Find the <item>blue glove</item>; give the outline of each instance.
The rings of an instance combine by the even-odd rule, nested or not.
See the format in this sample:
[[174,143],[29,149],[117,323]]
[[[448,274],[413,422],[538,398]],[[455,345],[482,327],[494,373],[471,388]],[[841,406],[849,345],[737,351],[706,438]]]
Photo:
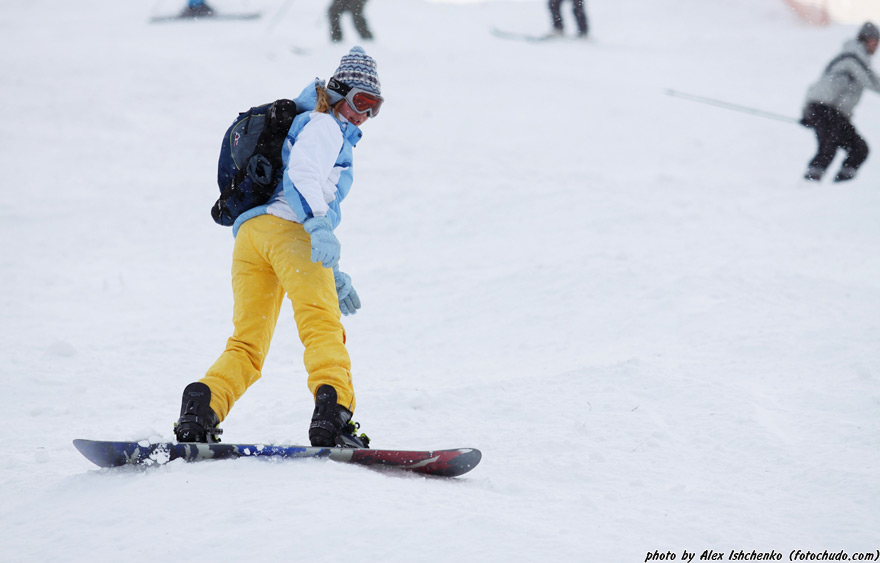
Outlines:
[[355,314],[357,310],[361,307],[361,302],[357,293],[354,289],[352,285],[350,276],[339,270],[338,266],[333,269],[340,310],[346,316]]
[[325,217],[314,217],[303,222],[304,229],[311,235],[311,260],[314,262],[320,262],[324,267],[331,268],[337,265],[340,257],[341,249],[341,245],[333,232],[330,220]]

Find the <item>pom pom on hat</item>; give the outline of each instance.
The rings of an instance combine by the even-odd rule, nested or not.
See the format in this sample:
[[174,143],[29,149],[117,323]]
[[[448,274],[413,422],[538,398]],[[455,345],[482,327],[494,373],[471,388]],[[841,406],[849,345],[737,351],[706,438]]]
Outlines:
[[349,53],[342,57],[339,66],[334,73],[332,78],[350,87],[359,88],[377,95],[381,95],[381,87],[376,68],[376,63],[374,59],[365,53],[364,49],[359,46],[353,46]]

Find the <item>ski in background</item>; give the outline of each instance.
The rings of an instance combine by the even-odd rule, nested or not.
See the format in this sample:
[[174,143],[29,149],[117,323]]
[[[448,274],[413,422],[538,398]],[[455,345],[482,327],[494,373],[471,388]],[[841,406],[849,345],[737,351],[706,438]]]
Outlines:
[[187,22],[208,21],[225,21],[248,20],[254,20],[260,18],[262,14],[259,12],[252,12],[250,13],[216,13],[209,15],[195,17],[184,15],[166,15],[154,16],[149,19],[149,23]]
[[531,42],[567,41],[581,41],[585,42],[589,40],[583,37],[562,35],[554,33],[550,33],[542,35],[537,35],[503,30],[496,28],[490,28],[492,35],[504,39]]

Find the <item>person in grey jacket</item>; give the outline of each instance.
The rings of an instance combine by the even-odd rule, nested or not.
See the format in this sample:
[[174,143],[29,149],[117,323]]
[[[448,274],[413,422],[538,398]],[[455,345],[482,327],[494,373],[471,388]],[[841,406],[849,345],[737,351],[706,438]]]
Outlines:
[[868,145],[851,123],[854,108],[858,103],[865,88],[880,93],[880,81],[870,66],[870,61],[880,42],[880,31],[872,22],[866,22],[861,28],[856,38],[845,43],[842,52],[827,65],[818,81],[809,87],[801,123],[807,127],[814,129],[818,142],[818,151],[809,164],[804,176],[806,180],[819,181],[834,158],[838,148],[844,148],[847,156],[834,180],[836,182],[851,180],[867,158],[869,152]]

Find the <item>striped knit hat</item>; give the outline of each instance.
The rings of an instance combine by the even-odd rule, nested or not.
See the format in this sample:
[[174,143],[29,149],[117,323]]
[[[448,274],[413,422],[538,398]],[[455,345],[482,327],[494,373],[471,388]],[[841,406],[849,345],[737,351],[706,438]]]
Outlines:
[[365,53],[364,49],[359,46],[354,46],[347,55],[343,56],[332,78],[351,87],[359,88],[377,95],[381,95],[381,87],[376,68],[376,63],[374,59]]

